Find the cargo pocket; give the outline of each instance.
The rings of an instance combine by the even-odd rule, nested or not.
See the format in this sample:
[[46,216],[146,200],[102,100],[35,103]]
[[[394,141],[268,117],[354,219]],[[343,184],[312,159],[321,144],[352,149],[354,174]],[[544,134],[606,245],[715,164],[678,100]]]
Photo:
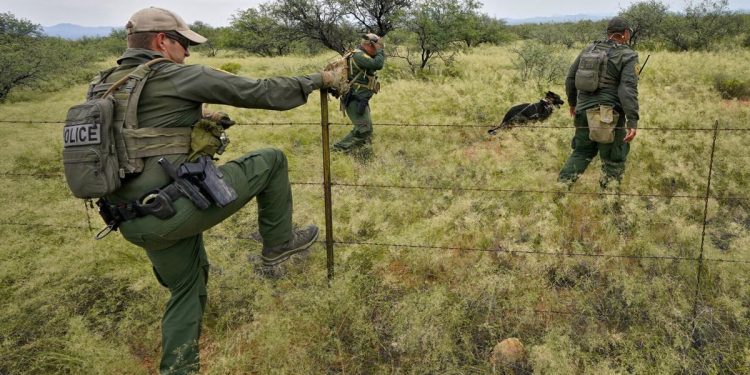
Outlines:
[[603,106],[603,105],[596,108],[586,110],[586,114],[589,128],[589,139],[595,142],[605,144],[610,144],[614,142],[614,130],[619,118],[619,114],[614,111],[612,106]]

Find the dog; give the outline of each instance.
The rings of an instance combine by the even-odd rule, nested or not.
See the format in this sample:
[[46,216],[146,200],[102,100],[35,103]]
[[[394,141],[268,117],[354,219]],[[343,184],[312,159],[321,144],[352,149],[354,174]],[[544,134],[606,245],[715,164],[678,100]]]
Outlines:
[[555,108],[558,108],[565,103],[560,96],[551,91],[547,91],[546,96],[536,103],[526,103],[515,105],[508,110],[500,124],[489,129],[488,132],[491,135],[495,135],[499,129],[509,129],[516,124],[520,125],[529,122],[537,122],[546,120],[553,112]]

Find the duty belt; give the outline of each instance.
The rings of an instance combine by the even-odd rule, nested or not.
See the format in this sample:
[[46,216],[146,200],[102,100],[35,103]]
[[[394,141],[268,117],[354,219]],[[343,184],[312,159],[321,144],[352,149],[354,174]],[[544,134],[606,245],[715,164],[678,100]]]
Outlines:
[[152,215],[161,219],[167,219],[173,216],[176,212],[172,203],[185,195],[174,183],[170,184],[161,189],[154,190],[146,194],[138,200],[134,201],[116,203],[112,203],[103,198],[98,200],[96,203],[99,208],[99,213],[107,226],[97,234],[96,238],[100,239],[104,237],[112,231],[116,231],[121,223],[141,217]]

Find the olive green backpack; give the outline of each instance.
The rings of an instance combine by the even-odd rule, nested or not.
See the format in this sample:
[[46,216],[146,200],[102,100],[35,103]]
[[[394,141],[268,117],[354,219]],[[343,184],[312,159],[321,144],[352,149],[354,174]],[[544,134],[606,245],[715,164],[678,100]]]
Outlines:
[[65,177],[69,187],[75,197],[85,199],[100,198],[117,190],[126,176],[140,173],[143,168],[143,158],[158,155],[187,153],[190,145],[190,128],[138,128],[137,115],[137,104],[144,85],[153,70],[152,65],[170,60],[163,58],[152,60],[139,66],[116,82],[109,84],[104,81],[115,69],[104,72],[90,86],[86,102],[72,107],[68,111],[63,132],[63,151],[62,155]]
[[608,52],[611,47],[604,43],[594,42],[588,49],[581,53],[577,70],[575,76],[575,86],[577,90],[589,93],[592,93],[605,84],[606,76],[606,72],[608,60]]

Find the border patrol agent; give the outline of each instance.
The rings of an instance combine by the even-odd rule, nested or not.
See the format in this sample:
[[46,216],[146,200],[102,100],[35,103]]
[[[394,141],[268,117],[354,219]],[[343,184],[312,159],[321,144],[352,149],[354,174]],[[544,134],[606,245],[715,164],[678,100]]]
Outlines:
[[[199,368],[199,352],[198,343],[207,296],[208,260],[201,233],[234,214],[255,196],[258,203],[258,222],[263,241],[262,258],[264,266],[273,266],[312,245],[319,231],[313,224],[295,232],[292,227],[292,196],[286,156],[278,149],[263,149],[252,152],[218,167],[218,174],[236,194],[232,201],[222,206],[215,203],[200,210],[192,200],[170,187],[176,183],[158,160],[164,158],[167,164],[182,166],[188,157],[187,147],[181,152],[165,149],[162,155],[142,158],[142,172],[126,175],[121,186],[98,204],[119,219],[118,225],[124,238],[146,250],[157,279],[171,292],[162,321],[162,346],[161,373],[180,374],[197,372]],[[189,46],[204,43],[206,38],[190,30],[181,17],[168,10],[152,7],[135,12],[127,24],[128,48],[118,60],[118,66],[102,73],[92,87],[113,82],[132,73],[136,67],[159,58],[167,58],[152,65],[137,102],[137,128],[153,130],[183,128],[190,134],[191,127],[202,120],[202,103],[223,104],[246,108],[286,110],[305,104],[310,93],[320,87],[328,87],[335,77],[329,72],[304,76],[255,79],[241,77],[200,65],[183,65],[185,58],[189,56]],[[170,192],[172,214],[166,220],[131,208],[140,207],[145,195],[154,191]],[[129,106],[120,112],[134,110]]]
[[638,81],[637,69],[638,55],[627,45],[633,32],[623,17],[615,17],[609,21],[607,29],[607,40],[594,42],[585,48],[570,67],[566,80],[566,93],[576,129],[572,144],[573,151],[560,171],[559,181],[570,185],[577,180],[598,153],[601,157],[603,175],[600,180],[600,186],[605,189],[611,181],[621,180],[630,146],[630,142],[634,139],[639,118],[638,93],[637,89]]
[[353,124],[353,129],[342,139],[333,146],[333,150],[348,153],[362,150],[364,156],[371,154],[372,147],[371,142],[373,131],[373,126],[370,114],[369,100],[379,91],[380,86],[376,72],[384,67],[385,59],[383,39],[374,34],[365,34],[359,48],[354,50],[349,60],[350,67],[348,78],[351,82],[351,90],[341,98],[342,107]]

